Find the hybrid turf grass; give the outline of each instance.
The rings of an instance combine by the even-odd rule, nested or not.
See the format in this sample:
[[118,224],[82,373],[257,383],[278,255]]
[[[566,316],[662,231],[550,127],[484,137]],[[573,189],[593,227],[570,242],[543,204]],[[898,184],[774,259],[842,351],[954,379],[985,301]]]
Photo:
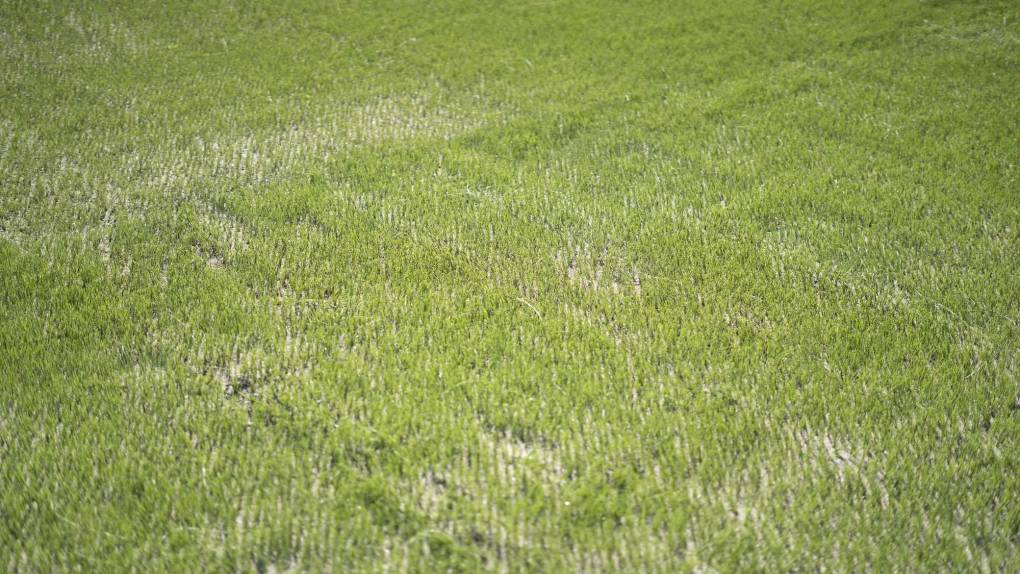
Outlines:
[[400,2],[2,3],[0,12],[0,569],[8,571],[786,571],[1010,571],[1020,569],[1020,386],[1020,181],[1020,11],[1012,2],[685,3],[526,2]]

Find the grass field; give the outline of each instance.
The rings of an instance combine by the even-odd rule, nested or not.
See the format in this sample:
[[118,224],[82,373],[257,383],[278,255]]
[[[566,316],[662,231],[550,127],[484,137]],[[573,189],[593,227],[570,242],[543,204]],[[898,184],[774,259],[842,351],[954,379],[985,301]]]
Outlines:
[[1016,572],[1020,561],[1020,3],[948,1],[380,2],[36,2],[5,0],[0,15],[0,572],[680,571]]

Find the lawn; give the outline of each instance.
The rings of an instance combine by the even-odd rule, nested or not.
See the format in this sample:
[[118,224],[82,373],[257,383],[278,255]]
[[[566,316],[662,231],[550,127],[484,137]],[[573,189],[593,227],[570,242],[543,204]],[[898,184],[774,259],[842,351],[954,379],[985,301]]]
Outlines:
[[514,572],[1019,571],[1020,555],[1020,5],[1013,1],[478,1],[6,1],[0,3],[0,571]]

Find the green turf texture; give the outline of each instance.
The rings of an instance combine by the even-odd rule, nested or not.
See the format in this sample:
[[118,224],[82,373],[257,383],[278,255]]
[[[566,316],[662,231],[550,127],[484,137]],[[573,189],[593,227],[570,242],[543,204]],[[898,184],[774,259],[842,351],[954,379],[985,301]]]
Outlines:
[[0,9],[0,570],[9,572],[566,571],[1018,571],[1020,567],[1020,8],[1015,2],[846,1],[492,2],[7,2]]

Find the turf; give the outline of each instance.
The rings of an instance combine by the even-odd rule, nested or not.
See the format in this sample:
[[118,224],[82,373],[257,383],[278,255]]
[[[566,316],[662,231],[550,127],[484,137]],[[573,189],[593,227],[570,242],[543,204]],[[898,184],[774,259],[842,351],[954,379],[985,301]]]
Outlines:
[[687,0],[671,2],[24,2],[7,0],[0,13],[0,571],[61,571],[1008,571],[1020,571],[1020,7],[1014,2],[776,2]]

